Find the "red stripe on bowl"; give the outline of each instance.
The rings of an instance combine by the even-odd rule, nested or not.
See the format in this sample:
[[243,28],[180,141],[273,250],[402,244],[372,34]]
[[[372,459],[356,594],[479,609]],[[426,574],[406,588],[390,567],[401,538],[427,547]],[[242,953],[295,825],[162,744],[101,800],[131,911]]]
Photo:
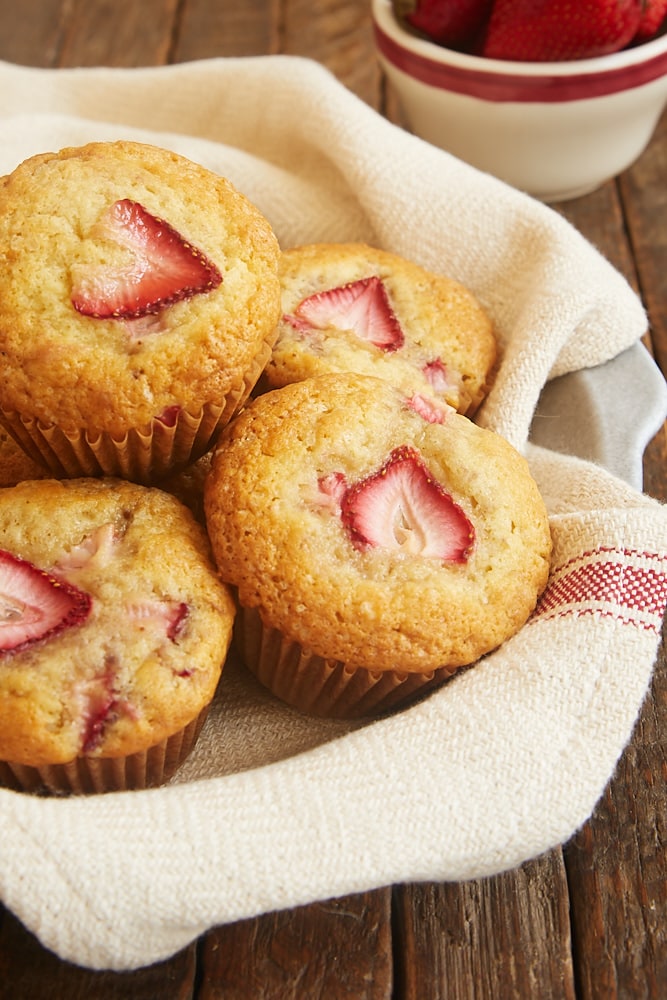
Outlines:
[[597,73],[577,73],[566,75],[552,75],[546,72],[537,76],[506,74],[442,64],[404,49],[382,30],[376,22],[374,28],[377,47],[382,55],[398,69],[430,86],[494,102],[548,103],[579,100],[598,97],[641,86],[667,74],[667,51],[663,51],[646,61]]

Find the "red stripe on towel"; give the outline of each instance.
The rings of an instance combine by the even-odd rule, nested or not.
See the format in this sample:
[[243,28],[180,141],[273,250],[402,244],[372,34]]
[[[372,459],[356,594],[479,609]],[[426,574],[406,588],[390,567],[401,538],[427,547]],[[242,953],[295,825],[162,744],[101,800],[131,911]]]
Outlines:
[[549,582],[538,603],[531,620],[568,615],[578,616],[596,614],[634,624],[653,632],[659,632],[667,603],[667,558],[650,553],[641,553],[618,549],[601,549],[586,553],[562,567],[553,570]]

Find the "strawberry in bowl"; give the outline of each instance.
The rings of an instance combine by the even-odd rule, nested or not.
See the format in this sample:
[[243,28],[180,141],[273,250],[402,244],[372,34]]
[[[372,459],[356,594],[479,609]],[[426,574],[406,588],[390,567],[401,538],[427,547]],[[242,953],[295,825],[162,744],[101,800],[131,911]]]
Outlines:
[[399,18],[431,40],[448,47],[479,54],[489,58],[536,62],[591,58],[618,51],[633,43],[647,41],[657,35],[667,17],[667,0],[588,0],[574,5],[568,0],[394,0],[394,8]]
[[395,9],[399,17],[403,15],[406,22],[432,40],[448,47],[471,50],[475,47],[486,25],[491,9],[493,0],[416,0],[395,0]]
[[660,0],[591,0],[578,5],[574,15],[572,4],[566,0],[550,0],[543,2],[532,0],[495,0],[486,26],[481,55],[490,58],[537,62],[588,59],[619,51],[632,43],[640,37],[644,40],[656,34],[667,10],[667,5]]
[[[574,5],[561,0],[495,0],[485,5],[472,0],[449,4],[441,0],[372,0],[375,36],[380,63],[400,103],[406,126],[418,135],[476,167],[546,201],[557,201],[585,194],[629,167],[645,148],[667,101],[667,41],[665,0],[590,0]],[[450,7],[474,13],[479,20],[463,37],[432,30],[438,10]]]

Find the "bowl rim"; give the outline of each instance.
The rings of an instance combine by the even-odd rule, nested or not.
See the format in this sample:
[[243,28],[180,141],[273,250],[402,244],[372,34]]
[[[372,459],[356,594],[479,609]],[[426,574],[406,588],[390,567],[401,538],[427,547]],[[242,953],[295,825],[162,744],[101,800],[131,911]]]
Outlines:
[[406,31],[395,16],[392,0],[372,0],[372,16],[375,41],[380,56],[406,74],[434,87],[492,101],[548,102],[578,100],[608,95],[647,84],[667,76],[667,32],[638,46],[590,59],[543,63],[498,60],[451,50]]

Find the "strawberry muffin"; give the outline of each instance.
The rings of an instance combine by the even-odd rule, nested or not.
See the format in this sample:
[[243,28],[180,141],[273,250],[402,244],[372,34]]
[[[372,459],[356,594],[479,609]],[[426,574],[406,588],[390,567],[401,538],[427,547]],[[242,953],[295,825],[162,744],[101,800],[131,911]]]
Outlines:
[[96,143],[31,157],[0,181],[0,375],[3,385],[1,420],[25,450],[59,477],[107,474],[149,483],[196,459],[211,446],[217,433],[246,399],[270,356],[280,312],[279,247],[268,222],[252,204],[225,179],[172,152],[145,144],[122,141]]
[[0,783],[28,791],[99,792],[156,785],[168,780],[193,747],[216,689],[231,638],[235,609],[230,590],[218,580],[204,531],[184,506],[162,491],[126,481],[90,479],[28,481],[0,492]]
[[281,265],[282,315],[276,344],[261,383],[273,389],[316,374],[351,371],[385,379],[412,396],[442,399],[459,411],[472,416],[488,390],[496,359],[496,343],[490,319],[470,291],[450,278],[434,274],[394,254],[359,243],[307,245],[284,252]]
[[547,580],[552,540],[544,504],[525,461],[503,438],[443,405],[426,407],[382,380],[350,373],[315,377],[257,397],[220,436],[204,488],[205,516],[220,577],[235,587],[239,605],[235,635],[247,666],[278,696],[306,713],[350,717],[372,714],[401,703],[473,663],[515,633],[528,618]]

